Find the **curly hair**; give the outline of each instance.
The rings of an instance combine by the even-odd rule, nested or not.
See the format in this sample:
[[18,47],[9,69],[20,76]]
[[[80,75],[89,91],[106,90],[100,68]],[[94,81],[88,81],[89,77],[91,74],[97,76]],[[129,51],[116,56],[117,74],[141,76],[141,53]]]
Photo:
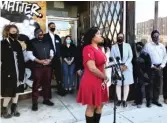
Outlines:
[[13,24],[8,24],[10,25],[5,25],[2,33],[3,38],[8,38],[9,36],[9,32],[11,28],[15,28],[17,30],[17,34],[19,34],[19,30],[17,26]]
[[84,46],[86,46],[92,43],[92,40],[96,34],[99,30],[99,28],[97,27],[92,27],[85,33],[84,37],[83,41],[84,39]]

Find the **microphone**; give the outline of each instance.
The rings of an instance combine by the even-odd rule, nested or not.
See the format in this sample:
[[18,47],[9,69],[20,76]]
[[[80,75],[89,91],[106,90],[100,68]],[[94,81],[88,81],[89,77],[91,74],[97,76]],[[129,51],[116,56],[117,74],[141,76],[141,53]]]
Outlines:
[[109,62],[113,62],[114,61],[113,57],[109,57]]
[[109,63],[107,67],[105,67],[105,69],[110,68],[114,65],[116,64],[112,62],[114,62],[114,58],[113,57],[109,57]]
[[117,66],[116,60],[112,57],[109,57],[109,64],[106,68],[105,66],[105,69],[110,68],[116,66]]
[[121,66],[119,65],[124,65],[124,63],[121,63],[123,62],[119,59],[121,58],[117,56],[116,59],[118,65]]
[[117,56],[116,59],[117,62],[120,63],[120,57]]

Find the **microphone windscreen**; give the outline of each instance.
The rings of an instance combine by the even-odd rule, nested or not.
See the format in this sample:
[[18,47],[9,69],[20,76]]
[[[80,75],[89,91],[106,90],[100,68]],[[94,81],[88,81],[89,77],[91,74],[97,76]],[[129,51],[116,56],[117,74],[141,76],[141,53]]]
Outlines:
[[117,63],[120,59],[120,57],[116,57]]
[[113,57],[109,57],[109,62],[113,62],[114,61]]

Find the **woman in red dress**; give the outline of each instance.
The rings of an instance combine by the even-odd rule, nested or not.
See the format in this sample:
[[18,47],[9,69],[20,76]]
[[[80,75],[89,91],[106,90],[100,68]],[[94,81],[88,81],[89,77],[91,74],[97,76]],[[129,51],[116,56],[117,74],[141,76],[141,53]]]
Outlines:
[[104,71],[104,65],[106,61],[106,59],[105,55],[102,51],[100,47],[98,47],[98,44],[102,42],[103,39],[102,38],[99,30],[97,27],[93,27],[88,30],[84,37],[84,43],[85,45],[83,51],[83,57],[84,73],[81,79],[81,81],[78,93],[77,100],[78,103],[82,103],[83,105],[87,105],[86,114],[85,112],[86,118],[86,123],[99,123],[101,115],[103,104],[104,102],[108,102],[108,98],[106,82],[108,81],[108,79],[105,74]]

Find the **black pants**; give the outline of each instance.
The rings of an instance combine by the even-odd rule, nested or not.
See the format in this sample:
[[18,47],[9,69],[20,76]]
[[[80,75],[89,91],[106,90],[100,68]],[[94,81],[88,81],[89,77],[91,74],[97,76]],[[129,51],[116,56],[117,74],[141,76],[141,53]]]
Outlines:
[[161,83],[163,79],[163,71],[161,70],[152,69],[151,82],[150,86],[150,90],[149,90],[152,94],[152,98],[151,96],[152,100],[153,101],[159,101],[160,87]]
[[151,94],[150,92],[152,92],[148,90],[150,90],[150,84],[149,82],[146,86],[142,81],[143,80],[137,80],[136,87],[135,86],[136,90],[135,88],[136,92],[136,95],[135,102],[138,106],[138,104],[142,104],[144,95],[144,91],[145,93],[147,103],[148,102],[150,102],[151,98],[150,100]]
[[167,99],[167,66],[166,66],[163,71],[163,95],[164,99]]
[[63,66],[61,64],[60,57],[54,56],[53,60],[52,61],[52,69],[54,70],[55,78],[56,76],[56,81],[58,84],[62,82],[62,70],[61,66]]

